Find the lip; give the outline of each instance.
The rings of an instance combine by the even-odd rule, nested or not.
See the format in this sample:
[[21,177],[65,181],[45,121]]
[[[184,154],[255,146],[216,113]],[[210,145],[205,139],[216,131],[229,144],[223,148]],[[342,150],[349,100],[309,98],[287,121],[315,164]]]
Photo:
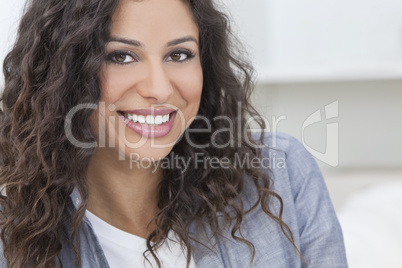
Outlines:
[[147,115],[165,115],[170,114],[177,111],[178,110],[166,108],[160,109],[155,109],[149,108],[151,109],[142,109],[123,111],[119,111],[126,114],[131,114],[142,115],[146,116]]
[[150,113],[150,109],[140,109],[142,110],[124,111],[120,111],[126,113],[133,113],[139,115],[162,115],[169,114],[170,110],[170,116],[169,121],[164,123],[160,125],[151,126],[147,124],[142,124],[137,122],[135,123],[125,117],[121,114],[119,114],[119,118],[123,121],[126,126],[135,132],[145,137],[150,138],[157,138],[165,136],[169,134],[172,130],[176,115],[177,115],[177,110],[167,109],[154,110],[155,113]]

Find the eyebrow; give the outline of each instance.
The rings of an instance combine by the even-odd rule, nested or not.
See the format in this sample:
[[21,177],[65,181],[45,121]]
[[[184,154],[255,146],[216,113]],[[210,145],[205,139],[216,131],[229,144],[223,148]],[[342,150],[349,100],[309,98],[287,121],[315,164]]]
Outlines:
[[187,42],[191,42],[191,41],[196,43],[198,46],[198,41],[192,36],[187,36],[185,37],[179,38],[171,41],[167,43],[167,47],[172,46]]
[[126,44],[137,47],[144,47],[144,46],[140,41],[123,38],[117,37],[113,37],[111,38],[110,38],[109,42],[118,42]]
[[[129,39],[118,37],[114,37],[110,38],[109,42],[118,42],[126,44],[137,47],[145,47],[145,45],[141,42],[133,39]],[[179,38],[168,42],[166,46],[168,47],[176,45],[187,42],[195,42],[198,46],[198,41],[192,36],[184,36],[186,37]]]

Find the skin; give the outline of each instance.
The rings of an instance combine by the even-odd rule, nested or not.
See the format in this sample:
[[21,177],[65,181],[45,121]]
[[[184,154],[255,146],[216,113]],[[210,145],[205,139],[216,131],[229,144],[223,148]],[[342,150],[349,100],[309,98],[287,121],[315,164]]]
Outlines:
[[[111,40],[106,47],[107,58],[99,75],[101,82],[101,98],[100,103],[104,103],[104,109],[95,110],[90,119],[91,129],[98,143],[106,145],[97,147],[90,161],[87,173],[87,177],[90,193],[87,209],[110,224],[124,231],[146,238],[153,229],[150,221],[158,211],[159,184],[162,178],[162,169],[147,168],[130,165],[130,157],[134,154],[145,161],[157,160],[166,156],[180,136],[193,120],[198,111],[201,98],[203,79],[198,47],[199,33],[189,7],[179,0],[149,0],[143,1],[123,0],[113,16],[111,32]],[[153,139],[146,139],[123,124],[117,111],[122,111],[149,108],[153,105],[166,108],[176,107],[180,110],[169,135]],[[139,42],[141,46],[137,44],[129,44],[121,39]],[[184,42],[177,39],[187,38]],[[117,50],[120,54],[113,54]],[[172,41],[177,41],[172,45]]]

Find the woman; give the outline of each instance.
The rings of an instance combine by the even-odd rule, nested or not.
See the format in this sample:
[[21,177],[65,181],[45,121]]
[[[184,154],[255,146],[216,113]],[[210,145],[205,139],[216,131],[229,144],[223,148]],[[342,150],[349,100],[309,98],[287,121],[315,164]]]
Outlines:
[[0,182],[4,187],[1,203],[1,235],[3,252],[2,267],[140,267],[269,267],[347,267],[341,231],[317,165],[312,158],[296,140],[283,134],[261,136],[257,143],[249,133],[250,116],[264,129],[263,120],[248,102],[252,87],[250,66],[234,53],[226,16],[217,10],[212,1],[148,0],[144,1],[122,0],[75,0],[57,1],[31,0],[21,21],[16,44],[4,61],[5,84],[0,125],[1,163]]

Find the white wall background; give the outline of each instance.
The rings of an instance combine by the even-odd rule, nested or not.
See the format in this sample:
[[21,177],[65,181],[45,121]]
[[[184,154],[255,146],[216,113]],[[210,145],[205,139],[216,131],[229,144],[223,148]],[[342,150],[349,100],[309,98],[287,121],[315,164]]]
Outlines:
[[[278,125],[278,130],[290,133],[301,140],[302,123],[315,111],[334,101],[339,101],[339,117],[331,122],[339,122],[339,169],[368,168],[402,168],[402,124],[399,119],[402,115],[402,24],[402,1],[396,0],[251,0],[222,0],[224,4],[230,10],[235,21],[235,27],[249,49],[259,75],[259,81],[254,100],[262,113],[269,119],[273,116],[287,116]],[[325,152],[326,122],[321,122],[308,128],[304,133],[306,143],[321,152]],[[330,166],[320,163],[322,168],[333,171]]]
[[402,78],[402,1],[395,0],[260,0],[221,0],[230,7],[242,35],[246,41],[253,49],[254,62],[259,68],[261,79],[267,82],[278,82],[293,80],[326,80],[365,79],[397,77]]
[[277,125],[277,130],[290,133],[302,141],[302,126],[305,120],[317,110],[323,110],[324,106],[335,101],[339,101],[339,117],[314,124],[305,128],[305,143],[316,150],[324,153],[326,149],[326,124],[336,121],[339,125],[339,166],[334,168],[320,162],[322,168],[332,171],[339,169],[368,168],[402,168],[402,106],[402,81],[397,80],[383,81],[360,81],[354,82],[312,83],[269,85],[260,85],[254,95],[254,100],[257,107],[267,118],[273,127],[274,121],[272,117],[286,116],[285,120],[280,121]]

